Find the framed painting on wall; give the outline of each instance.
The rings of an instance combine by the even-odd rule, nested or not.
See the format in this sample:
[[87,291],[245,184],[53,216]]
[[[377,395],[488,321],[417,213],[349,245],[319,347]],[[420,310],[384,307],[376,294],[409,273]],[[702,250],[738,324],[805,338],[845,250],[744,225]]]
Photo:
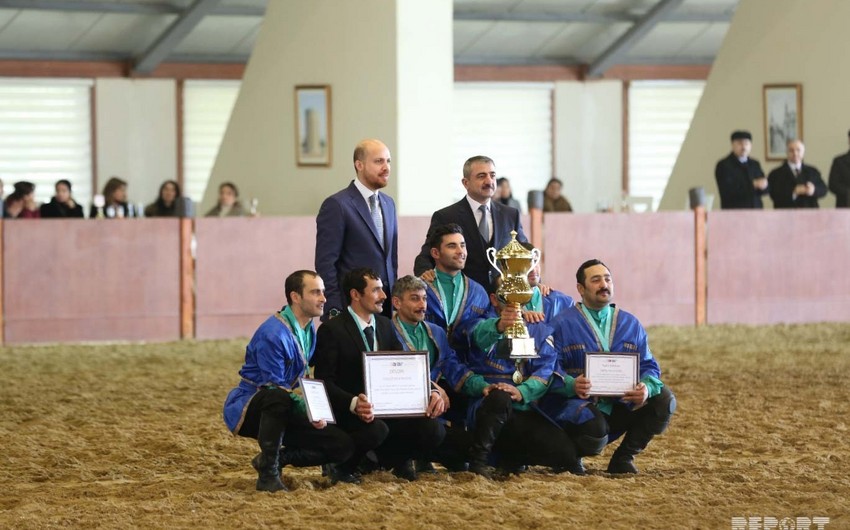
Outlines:
[[766,144],[766,160],[782,160],[786,158],[786,145],[789,140],[796,139],[802,140],[802,84],[772,84],[763,86],[765,140]]
[[295,87],[296,137],[296,160],[297,166],[322,166],[329,167],[331,163],[331,89],[329,85],[301,85]]

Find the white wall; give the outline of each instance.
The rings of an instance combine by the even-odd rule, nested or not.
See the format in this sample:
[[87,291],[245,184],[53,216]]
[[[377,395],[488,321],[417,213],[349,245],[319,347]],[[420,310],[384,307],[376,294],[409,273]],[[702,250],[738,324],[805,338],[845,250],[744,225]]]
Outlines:
[[581,82],[577,81],[555,82],[555,175],[564,182],[563,191],[576,212],[594,212],[601,201],[606,201],[612,206],[618,206],[622,192],[622,83],[618,80]]
[[128,197],[131,202],[148,204],[156,199],[159,187],[164,180],[176,179],[177,172],[176,101],[176,84],[174,80],[146,80],[102,78],[96,80],[96,125],[98,192],[102,191],[103,186],[112,175],[128,181]]

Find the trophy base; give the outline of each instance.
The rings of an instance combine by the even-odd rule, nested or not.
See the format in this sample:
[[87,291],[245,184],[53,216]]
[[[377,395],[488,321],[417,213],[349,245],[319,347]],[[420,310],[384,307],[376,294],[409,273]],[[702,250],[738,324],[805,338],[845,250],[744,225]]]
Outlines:
[[525,338],[504,338],[498,341],[496,348],[496,357],[500,359],[529,359],[538,358],[533,338],[527,337]]

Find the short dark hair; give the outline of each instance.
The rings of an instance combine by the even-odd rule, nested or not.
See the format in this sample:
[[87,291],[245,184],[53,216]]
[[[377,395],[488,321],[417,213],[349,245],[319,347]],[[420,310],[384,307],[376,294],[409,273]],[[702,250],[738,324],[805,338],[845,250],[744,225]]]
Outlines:
[[552,177],[547,183],[546,187],[548,188],[552,183],[556,183],[560,186],[563,187],[563,183],[559,178],[555,177]]
[[21,193],[23,195],[27,195],[35,191],[35,186],[32,182],[26,181],[20,181],[15,183],[14,184],[14,190]]
[[598,265],[601,265],[605,267],[610,271],[610,270],[601,260],[595,259],[590,259],[592,260],[585,261],[579,268],[576,274],[576,279],[578,284],[584,285],[586,278],[585,269]]
[[61,179],[56,182],[54,187],[58,187],[60,185],[65,185],[68,189],[70,192],[72,189],[72,185],[70,181],[66,179]]
[[495,166],[495,162],[489,157],[482,155],[476,155],[466,160],[463,166],[463,178],[468,179],[471,175],[472,169],[472,165],[478,163],[487,163],[491,164]]
[[498,177],[496,181],[497,186],[501,186],[503,183],[508,182],[509,184],[509,181],[507,177]]
[[285,293],[287,304],[292,305],[291,293],[295,292],[303,297],[304,281],[305,276],[318,277],[318,275],[315,271],[307,270],[298,270],[288,276],[285,281]]
[[752,136],[750,132],[745,130],[735,130],[730,136],[730,141],[741,140],[752,140]]
[[410,291],[427,290],[425,282],[416,276],[407,275],[398,279],[394,285],[392,291],[392,296],[395,297],[402,298],[405,293]]
[[239,197],[239,193],[238,189],[234,183],[227,181],[228,182],[224,182],[219,185],[219,193],[223,188],[227,187],[233,190],[234,194],[237,198]]
[[344,294],[347,306],[351,304],[352,298],[350,292],[353,289],[362,294],[365,294],[365,289],[368,283],[368,279],[379,280],[381,279],[380,275],[374,270],[370,268],[362,267],[350,270],[342,277],[341,287]]
[[428,238],[428,242],[429,248],[435,248],[439,249],[445,236],[452,234],[459,234],[463,236],[463,230],[457,223],[449,223],[447,224],[439,225],[434,228]]

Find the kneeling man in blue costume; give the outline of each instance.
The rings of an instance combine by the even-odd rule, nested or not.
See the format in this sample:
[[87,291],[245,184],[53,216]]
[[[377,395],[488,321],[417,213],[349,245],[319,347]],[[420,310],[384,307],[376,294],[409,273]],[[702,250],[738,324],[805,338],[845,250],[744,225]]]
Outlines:
[[[653,437],[664,432],[676,407],[675,396],[661,380],[660,369],[649,348],[647,334],[637,318],[612,304],[614,289],[613,278],[608,268],[601,261],[594,259],[582,264],[576,274],[578,292],[582,301],[559,315],[552,323],[555,346],[558,353],[558,367],[548,394],[540,402],[541,409],[562,426],[575,442],[580,456],[600,454],[606,445],[624,433],[623,440],[614,452],[606,471],[613,474],[638,473],[633,458],[645,449]],[[594,383],[585,376],[585,352],[631,352],[639,354],[639,383],[621,398],[597,398],[588,396]]]
[[[489,478],[494,474],[489,462],[494,451],[498,453],[500,466],[506,471],[512,471],[526,465],[542,465],[551,467],[556,472],[580,472],[573,442],[568,435],[533,408],[533,404],[547,392],[547,385],[554,370],[557,356],[552,344],[551,328],[543,322],[527,324],[529,334],[533,339],[539,357],[522,361],[519,369],[522,380],[518,385],[511,381],[517,367],[513,360],[499,358],[496,346],[506,329],[522,318],[519,308],[498,299],[497,294],[490,294],[490,300],[498,316],[481,321],[469,336],[469,355],[463,370],[444,371],[443,375],[455,390],[469,396],[471,400],[468,410],[467,424],[472,434],[472,444],[468,454],[470,471]],[[494,280],[493,291],[498,288],[499,277]]]
[[[280,471],[285,465],[312,466],[345,461],[355,452],[355,444],[348,434],[323,420],[311,423],[308,419],[305,402],[299,394],[299,378],[308,376],[308,363],[314,352],[316,335],[312,319],[322,315],[325,300],[323,280],[314,271],[302,270],[293,273],[284,280],[287,304],[281,311],[271,316],[257,329],[247,347],[244,364],[239,373],[242,382],[227,395],[224,407],[224,421],[233,434],[257,439],[261,452],[252,462],[259,475],[256,485],[257,490],[274,492],[287,489],[281,480]],[[351,482],[349,477],[332,477],[333,482],[340,478]]]

